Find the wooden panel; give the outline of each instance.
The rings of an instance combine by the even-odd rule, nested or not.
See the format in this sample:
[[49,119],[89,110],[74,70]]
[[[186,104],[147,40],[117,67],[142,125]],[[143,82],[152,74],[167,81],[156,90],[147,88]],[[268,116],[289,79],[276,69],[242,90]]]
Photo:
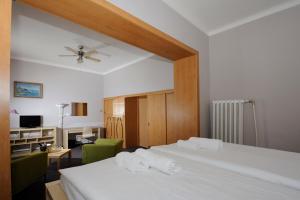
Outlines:
[[10,82],[10,43],[11,21],[11,0],[0,0],[0,47],[1,51],[0,56],[0,164],[0,200],[7,200],[11,199],[11,179],[10,160],[11,162],[10,153],[9,127],[9,102],[10,90],[9,86]]
[[113,122],[112,120],[113,110],[113,100],[111,99],[105,99],[104,102],[104,126],[106,129],[106,137],[108,138],[112,138],[113,132],[113,124],[112,126]]
[[114,130],[113,134],[113,138],[122,139],[123,141],[123,148],[126,148],[127,144],[126,137],[125,116],[121,116],[123,117],[113,117],[113,126]]
[[126,147],[126,140],[125,121],[125,116],[123,115],[115,115],[114,112],[114,107],[115,105],[120,103],[124,103],[124,98],[122,97],[118,97],[120,98],[114,98],[104,99],[104,120],[106,131],[106,138],[117,138],[122,139],[124,140],[123,145],[123,147]]
[[116,97],[114,98],[113,99],[113,116],[120,117],[124,116],[125,112],[124,114],[125,110],[125,97]]
[[136,97],[128,97],[130,98],[125,98],[125,116],[126,142],[126,146],[127,148],[134,147],[138,146],[139,141],[138,134],[138,98]]
[[178,139],[180,139],[176,134],[176,125],[173,123],[175,122],[179,119],[176,119],[181,116],[176,115],[175,93],[169,93],[167,94],[166,95],[166,102],[167,124],[167,144],[169,144],[176,143]]
[[45,184],[46,188],[46,200],[68,200],[66,193],[65,193],[60,181],[59,179],[58,181],[50,182]]
[[111,99],[105,99],[104,102],[104,114],[111,115],[113,114],[113,108],[112,103],[113,105],[113,100]]
[[153,146],[166,144],[166,109],[165,94],[157,94],[155,95],[149,95],[147,96],[148,104],[148,123],[149,127],[148,131],[149,141],[149,146]]
[[[123,147],[126,147],[126,138],[125,113],[124,114],[125,106],[125,98],[123,97],[115,97],[117,98],[113,98],[112,102],[113,112],[112,110],[113,122],[113,138],[122,139],[123,139]],[[121,108],[122,112],[119,112]]]
[[173,121],[172,124],[174,133],[178,139],[187,139],[192,136],[200,136],[199,127],[199,82],[198,78],[199,74],[198,63],[198,55],[193,56],[181,59],[175,62],[174,69],[175,93],[175,104],[173,114],[177,116],[172,116]]
[[148,109],[147,102],[147,97],[139,97],[138,101],[139,103],[139,123],[139,146],[147,147],[149,146],[148,137],[148,116],[147,107]]
[[153,94],[161,94],[174,93],[174,89],[168,89],[170,90],[165,90],[153,91],[149,92],[137,93],[131,94],[120,96],[107,97],[103,99],[114,99],[122,97],[122,98],[133,97],[141,97]]
[[58,0],[60,1],[46,0],[41,1],[33,0],[20,0],[32,6],[62,17],[69,20],[86,27],[105,34],[122,41],[144,49],[171,60],[175,60],[196,54],[197,52],[193,49],[155,28],[117,7],[105,0],[82,0],[78,1],[70,0]]
[[72,114],[70,115],[75,116],[86,116],[88,115],[87,110],[87,103],[82,103],[74,102],[72,103],[71,104],[72,110]]
[[114,138],[114,134],[115,130],[114,130],[115,128],[114,123],[115,125],[114,120],[112,117],[107,117],[105,127],[105,132],[106,138]]

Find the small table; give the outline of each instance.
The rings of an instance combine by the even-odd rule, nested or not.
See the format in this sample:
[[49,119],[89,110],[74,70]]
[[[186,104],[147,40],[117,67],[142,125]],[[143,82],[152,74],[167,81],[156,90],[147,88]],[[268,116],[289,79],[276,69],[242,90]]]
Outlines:
[[57,161],[57,170],[61,169],[60,168],[60,162],[61,158],[67,154],[68,154],[69,159],[71,159],[71,149],[63,149],[61,150],[56,152],[48,153],[48,163],[50,163],[51,159],[56,159]]

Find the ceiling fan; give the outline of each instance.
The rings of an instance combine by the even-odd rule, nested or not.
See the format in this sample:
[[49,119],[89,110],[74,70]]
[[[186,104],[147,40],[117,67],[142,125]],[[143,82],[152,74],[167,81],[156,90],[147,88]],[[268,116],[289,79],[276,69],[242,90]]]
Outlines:
[[78,50],[76,50],[70,47],[65,47],[65,49],[75,54],[71,55],[60,55],[58,56],[65,57],[74,56],[78,57],[77,60],[78,63],[83,63],[84,59],[86,59],[91,60],[96,62],[100,62],[101,60],[90,56],[93,54],[98,54],[99,52],[97,50],[93,49],[89,51],[84,51],[84,47],[83,45],[79,45],[78,48]]

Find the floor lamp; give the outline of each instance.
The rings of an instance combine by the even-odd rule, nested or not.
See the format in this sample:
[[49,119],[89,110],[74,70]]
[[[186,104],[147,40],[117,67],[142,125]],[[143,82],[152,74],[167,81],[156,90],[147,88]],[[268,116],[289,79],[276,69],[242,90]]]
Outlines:
[[68,105],[69,107],[69,104],[63,103],[59,104],[58,104],[55,106],[59,108],[60,126],[61,130],[60,135],[61,135],[60,137],[61,143],[60,141],[60,146],[63,146],[63,135],[64,121],[65,113],[64,115],[64,110]]

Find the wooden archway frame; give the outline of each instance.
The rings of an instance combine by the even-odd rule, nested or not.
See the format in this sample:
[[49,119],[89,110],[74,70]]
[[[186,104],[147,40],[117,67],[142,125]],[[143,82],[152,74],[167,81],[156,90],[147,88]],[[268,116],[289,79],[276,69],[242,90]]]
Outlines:
[[[171,121],[169,125],[172,132],[177,138],[184,138],[200,135],[199,112],[199,69],[198,52],[190,47],[177,40],[124,11],[105,0],[20,0],[33,7],[64,18],[81,25],[117,39],[174,61],[174,79],[175,101],[172,112]],[[9,132],[9,97],[10,43],[11,11],[11,0],[0,0],[0,20],[1,26],[0,49],[2,49],[0,56],[0,135],[0,199],[10,199],[10,155]]]

